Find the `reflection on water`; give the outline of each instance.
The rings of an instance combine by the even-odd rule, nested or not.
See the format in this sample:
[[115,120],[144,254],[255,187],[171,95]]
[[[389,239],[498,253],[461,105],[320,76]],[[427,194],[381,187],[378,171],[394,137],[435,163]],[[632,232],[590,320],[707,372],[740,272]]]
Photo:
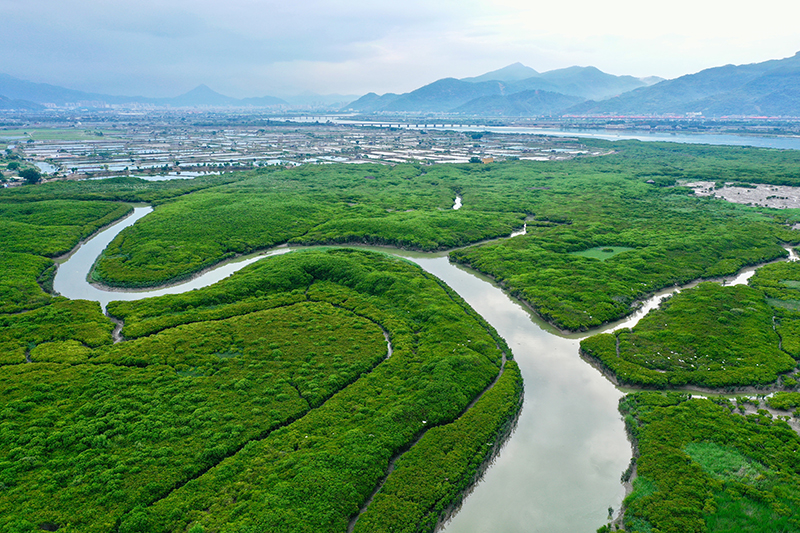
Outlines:
[[120,300],[128,301],[170,294],[177,294],[210,285],[225,278],[244,267],[267,256],[282,254],[288,252],[290,248],[278,248],[268,252],[244,256],[225,263],[189,280],[171,286],[155,289],[136,291],[127,291],[110,288],[100,288],[89,283],[87,277],[92,266],[97,258],[119,232],[154,210],[149,207],[136,207],[133,214],[103,231],[78,247],[58,268],[54,281],[54,291],[71,299],[86,299],[100,302],[104,309],[109,301]]
[[45,162],[34,162],[34,165],[44,174],[52,174],[58,170],[57,167]]
[[[631,451],[622,422],[616,408],[622,393],[578,356],[578,341],[554,335],[532,320],[530,313],[489,281],[449,262],[446,254],[424,254],[381,248],[377,250],[406,258],[442,279],[492,324],[507,341],[521,369],[525,383],[525,399],[517,429],[481,482],[465,501],[463,507],[446,528],[448,532],[498,531],[511,532],[547,531],[552,532],[593,531],[604,522],[609,505],[617,509],[624,494],[618,478],[629,462]],[[88,284],[86,276],[95,259],[119,231],[150,212],[152,208],[137,208],[132,216],[84,244],[59,268],[54,285],[56,290],[67,297],[98,300],[105,306],[110,300],[129,300],[185,291],[213,283],[263,256],[249,257],[237,263],[229,263],[183,284],[168,288],[139,292],[103,291]],[[273,253],[286,253],[290,248],[281,248]]]
[[[668,289],[653,296],[631,317],[595,331],[564,335],[542,321],[485,277],[449,262],[446,253],[429,254],[385,248],[359,247],[391,254],[411,261],[443,280],[489,322],[508,343],[521,369],[525,384],[524,404],[516,430],[483,478],[445,529],[449,533],[516,532],[590,532],[606,522],[608,506],[618,510],[625,493],[619,479],[631,459],[631,449],[616,405],[623,394],[596,370],[579,357],[579,340],[591,334],[633,326],[648,311],[678,289]],[[55,290],[68,297],[98,300],[104,307],[110,300],[131,300],[181,292],[209,285],[266,256],[293,251],[287,247],[229,262],[189,281],[171,287],[139,292],[120,292],[93,287],[85,279],[94,261],[117,233],[153,210],[149,207],[137,207],[133,215],[80,246],[58,270],[54,283]],[[730,284],[744,283],[756,270],[752,267],[724,281]]]
[[598,372],[579,358],[578,351],[579,341],[554,335],[534,322],[528,310],[490,282],[450,263],[446,257],[427,258],[395,252],[407,257],[444,281],[457,292],[505,338],[522,370],[525,386],[524,404],[516,430],[491,467],[444,530],[451,533],[484,532],[590,532],[606,522],[608,506],[618,509],[624,494],[619,477],[630,461],[631,449],[616,405],[622,393]]
[[700,144],[756,147],[800,150],[800,136],[771,136],[670,132],[656,131],[592,129],[575,128],[561,129],[545,128],[533,126],[496,126],[447,123],[437,122],[410,123],[398,121],[391,122],[368,120],[355,120],[334,115],[323,117],[284,117],[286,122],[325,122],[329,123],[391,128],[393,127],[414,130],[446,130],[464,132],[483,132],[515,134],[528,134],[561,137],[597,138],[611,141],[622,140],[632,140],[682,143],[687,144]]

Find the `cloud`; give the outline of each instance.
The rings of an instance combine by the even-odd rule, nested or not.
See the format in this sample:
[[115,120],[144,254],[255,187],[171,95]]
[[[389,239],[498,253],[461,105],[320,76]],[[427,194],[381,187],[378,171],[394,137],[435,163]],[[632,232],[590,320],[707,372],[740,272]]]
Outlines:
[[92,91],[159,96],[175,95],[202,83],[233,96],[299,92],[305,89],[322,92],[406,91],[445,76],[468,77],[518,61],[540,70],[590,64],[615,74],[676,76],[720,64],[751,62],[787,56],[800,49],[800,37],[793,25],[800,17],[800,3],[763,0],[756,9],[735,0],[722,6],[711,0],[675,0],[667,5],[628,0],[548,2],[505,0],[375,2],[364,0],[309,0],[281,1],[137,0],[107,1],[0,0],[0,19],[6,21],[0,43],[4,71],[15,76]]

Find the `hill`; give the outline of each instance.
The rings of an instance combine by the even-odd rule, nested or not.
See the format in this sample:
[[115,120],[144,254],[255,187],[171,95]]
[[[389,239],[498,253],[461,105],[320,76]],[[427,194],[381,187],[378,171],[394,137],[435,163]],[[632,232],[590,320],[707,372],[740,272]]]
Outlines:
[[744,65],[727,65],[708,69],[646,87],[600,102],[586,102],[566,111],[571,114],[674,114],[699,113],[710,116],[741,115],[767,115],[800,116],[800,51],[791,58]]
[[13,99],[13,100],[4,96],[0,95],[0,110],[39,110],[44,109],[44,107],[36,103],[25,100]]
[[[57,106],[78,105],[85,107],[100,107],[104,105],[135,104],[144,104],[173,107],[194,107],[199,106],[222,107],[236,107],[247,106],[266,107],[280,105],[289,105],[283,100],[269,96],[257,98],[236,99],[216,92],[205,85],[201,85],[186,93],[175,97],[165,98],[153,98],[138,96],[118,96],[80,91],[49,84],[32,82],[16,78],[6,74],[0,74],[0,93],[10,100],[19,101],[26,101],[30,104],[52,104]],[[15,109],[24,109],[35,110],[37,107],[23,107],[17,102]],[[5,108],[4,104],[0,103],[0,108]]]
[[507,95],[486,96],[475,99],[455,109],[455,112],[470,115],[493,116],[530,116],[558,114],[563,109],[583,100],[579,97],[571,96],[552,92],[536,90],[529,90]]
[[540,75],[537,71],[518,62],[509,66],[474,77],[463,78],[460,80],[474,83],[486,81],[499,81],[512,82],[526,79]]
[[615,96],[634,89],[647,86],[648,82],[631,76],[617,76],[605,73],[594,67],[573,67],[540,73],[520,63],[515,64],[475,77],[459,79],[444,78],[405,94],[398,95],[391,93],[380,95],[371,93],[347,105],[345,109],[367,113],[380,112],[393,112],[464,113],[489,116],[516,116],[528,114],[540,114],[532,110],[543,109],[542,114],[553,114],[563,109],[557,109],[556,101],[568,106],[575,105],[587,99],[600,99]]

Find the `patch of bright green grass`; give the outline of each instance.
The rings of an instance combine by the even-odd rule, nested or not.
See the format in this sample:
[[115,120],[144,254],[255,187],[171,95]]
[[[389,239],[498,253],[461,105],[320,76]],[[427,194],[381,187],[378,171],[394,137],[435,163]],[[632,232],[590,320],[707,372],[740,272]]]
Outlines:
[[599,259],[600,261],[604,261],[619,254],[627,251],[634,250],[634,248],[618,246],[602,246],[600,247],[596,247],[581,251],[571,253],[570,255],[575,255],[588,258]]
[[770,533],[782,531],[797,531],[789,516],[783,516],[765,502],[756,501],[752,498],[727,491],[715,494],[716,512],[706,516],[707,531],[711,533],[732,533],[736,532],[763,533]]
[[761,479],[767,471],[763,466],[750,460],[733,448],[723,446],[710,442],[690,442],[684,447],[684,451],[708,473],[718,479],[729,481],[752,481]]
[[767,298],[766,300],[768,304],[774,307],[778,307],[791,310],[800,310],[800,300],[783,300],[775,298]]

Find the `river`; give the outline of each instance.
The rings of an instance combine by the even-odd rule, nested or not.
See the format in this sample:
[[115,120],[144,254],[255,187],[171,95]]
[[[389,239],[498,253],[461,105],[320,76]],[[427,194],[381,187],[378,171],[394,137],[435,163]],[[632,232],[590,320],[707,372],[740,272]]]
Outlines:
[[415,122],[368,120],[355,120],[351,118],[333,115],[304,117],[283,117],[286,122],[329,122],[335,124],[378,127],[391,127],[415,130],[442,130],[466,132],[487,132],[503,134],[525,134],[563,137],[596,138],[610,141],[627,140],[670,142],[688,144],[700,144],[755,147],[800,150],[800,136],[765,136],[741,134],[697,133],[678,131],[647,131],[631,129],[601,129],[579,128],[559,129],[530,126],[492,126],[448,123],[449,119],[420,118]]
[[[616,405],[624,393],[579,357],[579,340],[600,330],[565,336],[530,312],[484,276],[449,262],[446,252],[428,254],[380,247],[372,249],[409,259],[426,271],[442,279],[488,321],[508,343],[521,369],[525,385],[524,403],[516,430],[459,511],[443,530],[449,533],[516,532],[593,532],[607,521],[609,506],[618,511],[625,492],[619,478],[631,459],[631,447]],[[183,292],[215,283],[247,265],[266,256],[290,252],[294,248],[284,247],[227,262],[186,282],[155,290],[133,291],[102,290],[89,284],[85,279],[96,258],[118,233],[152,211],[151,207],[136,207],[133,214],[81,244],[59,267],[54,282],[55,290],[68,298],[97,300],[104,306],[111,300],[131,300]],[[641,311],[624,321],[606,326],[603,330],[631,327],[645,312]],[[643,305],[643,310],[653,307],[675,288],[656,295]],[[749,269],[727,283],[744,283],[754,269]]]

